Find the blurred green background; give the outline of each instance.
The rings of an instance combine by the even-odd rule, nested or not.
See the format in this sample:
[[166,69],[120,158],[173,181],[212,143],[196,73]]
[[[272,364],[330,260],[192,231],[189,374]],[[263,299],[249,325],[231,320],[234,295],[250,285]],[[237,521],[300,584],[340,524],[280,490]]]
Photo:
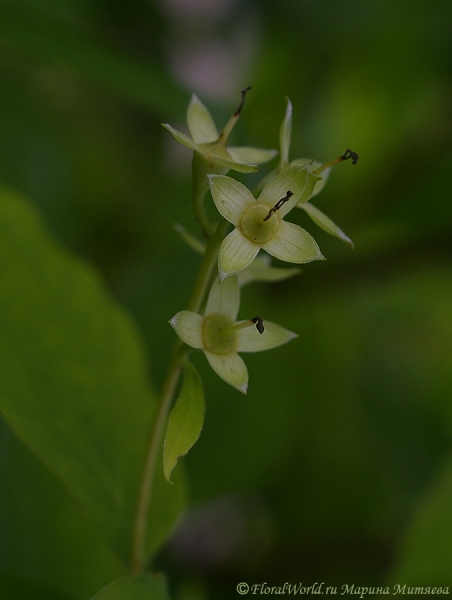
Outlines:
[[[185,111],[192,91],[205,101],[220,128],[237,106],[242,88],[251,85],[233,143],[276,148],[287,95],[294,106],[291,158],[308,157],[324,162],[351,148],[361,156],[358,165],[339,164],[316,203],[356,242],[354,251],[315,227],[302,211],[292,211],[289,219],[306,227],[316,239],[328,261],[304,266],[302,275],[280,284],[248,286],[244,291],[240,317],[258,313],[298,333],[300,338],[275,351],[245,357],[251,375],[248,397],[243,397],[212,374],[202,354],[194,359],[204,379],[207,402],[206,422],[201,438],[185,460],[190,486],[190,507],[182,523],[157,559],[157,566],[168,571],[175,599],[234,598],[239,581],[363,586],[380,585],[452,585],[452,207],[450,185],[452,166],[452,5],[450,0],[352,0],[348,2],[301,0],[129,0],[0,0],[0,184],[24,194],[37,208],[57,241],[98,270],[109,292],[132,313],[148,351],[150,374],[159,387],[175,335],[166,321],[185,306],[199,261],[172,230],[175,221],[197,233],[190,209],[190,151],[179,146],[159,124],[165,121],[186,132]],[[20,578],[5,562],[0,565],[16,594],[4,597],[22,598]],[[255,175],[239,177],[251,186],[258,180]]]

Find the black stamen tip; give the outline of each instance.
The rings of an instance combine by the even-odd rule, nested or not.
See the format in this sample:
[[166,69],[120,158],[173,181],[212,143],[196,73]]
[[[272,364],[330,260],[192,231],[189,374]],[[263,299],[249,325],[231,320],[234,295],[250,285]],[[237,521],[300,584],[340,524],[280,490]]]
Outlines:
[[241,91],[242,97],[241,103],[240,104],[237,110],[234,114],[234,116],[239,116],[243,107],[245,99],[246,94],[250,89],[251,91],[251,86],[248,86],[248,87]]
[[349,149],[348,148],[342,157],[343,160],[351,159],[352,160],[352,164],[356,164],[358,162],[358,158],[359,158],[358,154]]
[[282,207],[284,203],[288,201],[293,195],[293,194],[294,193],[289,190],[286,195],[286,196],[280,199],[269,211],[269,212],[263,220],[266,221],[278,210]]
[[250,320],[255,324],[257,329],[260,334],[262,334],[264,333],[264,329],[263,318],[259,316],[257,316],[254,318]]

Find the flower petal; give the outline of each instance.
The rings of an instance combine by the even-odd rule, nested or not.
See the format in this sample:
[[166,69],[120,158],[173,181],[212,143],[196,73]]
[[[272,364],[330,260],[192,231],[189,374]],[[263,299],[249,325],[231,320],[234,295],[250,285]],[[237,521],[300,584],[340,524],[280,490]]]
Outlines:
[[238,352],[256,352],[274,348],[286,343],[298,336],[294,333],[272,322],[264,320],[264,331],[261,335],[255,327],[244,328],[237,331],[237,348]]
[[230,161],[226,159],[215,156],[215,154],[211,154],[208,159],[211,160],[216,164],[224,167],[226,173],[228,170],[232,170],[243,173],[249,173],[257,171],[259,168],[257,164],[243,164],[239,162]]
[[219,251],[218,265],[219,269],[219,276],[221,281],[230,276],[241,271],[251,264],[261,248],[247,239],[238,228],[235,228],[223,241]]
[[229,317],[233,321],[235,321],[239,308],[240,302],[240,294],[238,280],[236,276],[226,278],[223,282],[219,282],[218,276],[213,283],[208,298],[206,308],[204,314],[206,317],[210,315],[220,315]]
[[169,131],[178,142],[196,152],[202,153],[202,149],[190,138],[184,134],[175,129],[169,124],[162,124],[163,127]]
[[226,382],[246,395],[248,384],[248,373],[247,368],[242,358],[236,353],[226,354],[216,354],[206,351],[205,353],[208,361],[213,370]]
[[330,218],[317,208],[309,202],[305,202],[300,205],[300,208],[304,209],[308,214],[313,221],[321,228],[328,233],[336,237],[349,244],[353,249],[354,245],[352,241]]
[[284,203],[278,211],[281,220],[298,202],[306,201],[311,197],[315,184],[319,177],[313,174],[308,166],[300,167],[294,167],[290,166],[285,169],[266,184],[259,197],[257,202],[267,204],[271,209],[281,199],[285,197],[288,191],[292,192],[290,199]]
[[287,99],[287,105],[284,119],[281,125],[279,134],[280,150],[280,167],[283,168],[287,166],[289,157],[289,152],[291,140],[292,118],[292,105],[289,98],[285,98]]
[[[321,192],[325,186],[331,172],[332,168],[331,167],[324,170],[320,176],[322,178],[317,181],[314,187],[311,198],[315,196]],[[310,165],[311,170],[314,171],[319,168],[323,164],[319,162],[310,159],[300,158],[296,159],[289,164],[292,166],[301,166]]]
[[185,343],[194,348],[203,348],[202,335],[202,324],[203,318],[197,313],[190,311],[184,310],[177,313],[169,322],[179,336]]
[[228,145],[227,150],[234,162],[248,164],[261,164],[269,161],[276,156],[277,152],[276,150],[256,148],[254,147],[229,147]]
[[208,110],[195,94],[193,94],[187,112],[187,121],[190,132],[194,142],[198,144],[214,142],[218,139],[218,133],[214,122]]
[[222,216],[234,225],[238,224],[245,210],[250,206],[256,202],[256,201],[250,190],[242,184],[234,179],[223,175],[213,175],[207,175],[213,199],[218,210]]
[[300,268],[285,268],[275,267],[270,265],[270,256],[267,254],[263,254],[256,257],[254,261],[245,269],[237,275],[240,287],[255,281],[264,282],[275,282],[284,280],[293,276],[301,272]]
[[281,221],[279,230],[271,240],[261,246],[265,251],[282,261],[301,264],[324,258],[314,238],[306,231],[299,226],[289,222]]

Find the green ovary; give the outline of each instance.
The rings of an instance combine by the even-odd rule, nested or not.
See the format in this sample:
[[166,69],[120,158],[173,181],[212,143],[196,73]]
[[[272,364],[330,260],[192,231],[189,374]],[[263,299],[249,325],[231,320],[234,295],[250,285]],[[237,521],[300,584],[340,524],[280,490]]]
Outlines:
[[236,332],[233,328],[234,322],[227,317],[219,315],[212,315],[204,319],[202,329],[202,336],[205,349],[216,354],[227,354],[236,351],[236,342],[237,336]]
[[240,221],[240,228],[243,234],[252,242],[260,245],[270,241],[278,231],[280,223],[280,219],[276,212],[272,213],[268,219],[264,220],[269,214],[270,210],[268,206],[264,204],[257,203],[250,206],[243,215]]
[[227,150],[225,146],[225,141],[222,137],[221,139],[214,142],[207,143],[203,144],[200,144],[201,148],[205,151],[206,155],[210,157],[218,158],[230,161],[232,160],[232,158]]

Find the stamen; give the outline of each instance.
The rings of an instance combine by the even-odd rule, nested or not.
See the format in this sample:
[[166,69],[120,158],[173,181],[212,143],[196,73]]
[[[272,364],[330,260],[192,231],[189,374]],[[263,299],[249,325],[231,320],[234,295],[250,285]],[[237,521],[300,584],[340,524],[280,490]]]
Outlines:
[[248,86],[248,87],[241,91],[242,97],[241,103],[240,104],[237,110],[234,114],[233,116],[237,118],[240,114],[244,104],[245,98],[247,92],[252,89],[251,86]]
[[262,334],[264,331],[263,318],[259,316],[257,316],[252,319],[244,321],[236,324],[230,329],[237,330],[249,327],[255,325],[259,333]]
[[323,164],[312,172],[317,175],[318,175],[327,169],[330,168],[336,164],[345,160],[351,159],[353,164],[357,163],[359,158],[358,154],[349,149],[347,149],[343,155],[326,163]]
[[256,326],[257,329],[260,334],[263,334],[264,332],[263,318],[258,315],[254,319],[253,317],[252,321]]
[[239,117],[244,104],[246,93],[252,88],[249,85],[247,88],[241,91],[242,97],[240,104],[238,108],[228,122],[221,133],[217,141],[220,142],[225,143],[227,139]]
[[350,159],[352,160],[352,164],[356,164],[358,162],[358,158],[359,158],[358,154],[349,149],[347,149],[342,158],[344,160]]
[[289,200],[293,195],[293,193],[289,190],[286,195],[286,196],[282,198],[275,204],[273,208],[270,209],[268,215],[262,220],[266,221],[283,206],[283,204]]

